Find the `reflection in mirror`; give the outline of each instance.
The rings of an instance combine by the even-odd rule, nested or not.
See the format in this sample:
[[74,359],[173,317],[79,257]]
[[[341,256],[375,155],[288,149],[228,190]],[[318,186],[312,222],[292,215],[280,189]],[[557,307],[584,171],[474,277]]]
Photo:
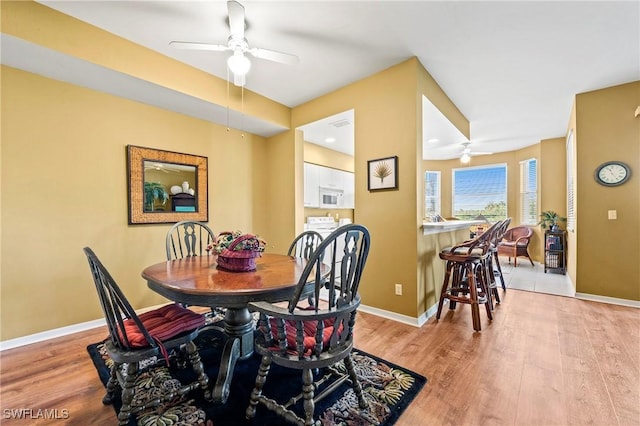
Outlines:
[[197,169],[195,166],[176,164],[145,160],[144,163],[144,212],[162,212],[166,211],[193,212],[197,211],[196,201],[197,183]]

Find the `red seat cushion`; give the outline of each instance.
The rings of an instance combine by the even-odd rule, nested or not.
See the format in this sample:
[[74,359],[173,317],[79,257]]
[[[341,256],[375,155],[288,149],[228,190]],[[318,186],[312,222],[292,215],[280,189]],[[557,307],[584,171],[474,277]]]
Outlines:
[[[316,343],[315,334],[317,329],[318,321],[303,321],[303,331],[304,337],[303,341],[305,355],[309,355]],[[296,335],[296,322],[292,320],[285,320],[285,329],[288,352],[293,353],[297,352]],[[323,347],[325,347],[329,344],[329,340],[334,330],[335,319],[324,319],[324,327],[322,340],[323,342]],[[270,321],[271,328],[273,336],[277,337],[277,321],[273,317]],[[279,350],[278,346],[274,346],[272,350]],[[342,323],[338,331],[338,332],[342,332]]]
[[[205,324],[205,320],[203,316],[181,306],[177,304],[171,304],[139,315],[140,320],[151,336],[162,342],[180,334],[201,327]],[[138,348],[149,346],[149,344],[140,330],[132,319],[128,319],[124,321],[125,330],[131,347]]]

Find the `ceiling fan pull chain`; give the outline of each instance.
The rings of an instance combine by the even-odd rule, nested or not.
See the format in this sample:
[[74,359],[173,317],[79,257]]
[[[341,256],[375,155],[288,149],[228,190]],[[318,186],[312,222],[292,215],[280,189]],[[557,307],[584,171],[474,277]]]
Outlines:
[[226,132],[230,132],[229,124],[229,120],[230,96],[230,91],[229,87],[230,83],[229,82],[230,72],[228,68],[227,69],[227,78],[226,83],[227,95],[226,116]]
[[241,86],[241,122],[240,126],[241,134],[241,138],[244,138],[244,131],[243,133],[244,125],[244,86],[245,85]]

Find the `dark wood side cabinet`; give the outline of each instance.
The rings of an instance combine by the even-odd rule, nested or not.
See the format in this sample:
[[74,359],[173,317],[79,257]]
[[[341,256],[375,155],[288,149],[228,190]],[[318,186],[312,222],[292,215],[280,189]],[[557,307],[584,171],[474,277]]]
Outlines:
[[545,266],[544,272],[551,271],[566,274],[566,231],[562,230],[558,231],[545,231],[545,254],[544,256]]
[[180,193],[172,196],[172,211],[181,212],[196,212],[196,201],[195,196],[185,193]]

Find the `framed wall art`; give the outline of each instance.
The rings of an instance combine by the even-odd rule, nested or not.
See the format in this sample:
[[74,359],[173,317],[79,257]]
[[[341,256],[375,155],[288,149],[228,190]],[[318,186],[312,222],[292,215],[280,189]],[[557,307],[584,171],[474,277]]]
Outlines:
[[398,190],[398,157],[396,156],[395,156],[368,161],[368,191],[393,190]]

